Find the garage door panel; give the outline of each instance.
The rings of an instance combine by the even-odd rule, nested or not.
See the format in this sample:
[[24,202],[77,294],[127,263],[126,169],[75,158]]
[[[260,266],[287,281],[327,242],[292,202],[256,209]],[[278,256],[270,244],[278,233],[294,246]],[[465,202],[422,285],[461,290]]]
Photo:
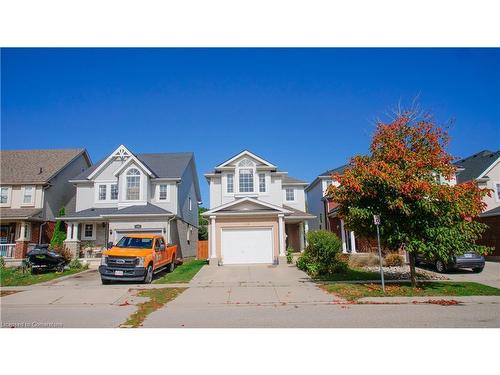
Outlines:
[[268,264],[273,262],[273,232],[272,228],[240,228],[236,229],[222,229],[221,239],[223,264],[242,264],[263,263]]

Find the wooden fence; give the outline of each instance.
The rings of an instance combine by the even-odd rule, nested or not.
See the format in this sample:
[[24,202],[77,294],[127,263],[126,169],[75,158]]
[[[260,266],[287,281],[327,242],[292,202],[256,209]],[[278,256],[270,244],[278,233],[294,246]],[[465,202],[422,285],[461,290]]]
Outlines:
[[208,259],[208,240],[199,240],[198,243],[197,255],[197,259],[201,260],[205,260]]

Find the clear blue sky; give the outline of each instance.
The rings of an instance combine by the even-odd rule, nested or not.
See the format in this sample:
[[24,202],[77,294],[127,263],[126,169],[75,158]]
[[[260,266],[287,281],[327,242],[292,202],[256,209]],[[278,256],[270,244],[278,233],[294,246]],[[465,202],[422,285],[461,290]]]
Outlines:
[[86,147],[95,163],[122,143],[134,152],[160,152],[193,151],[196,158],[204,204],[208,203],[207,183],[201,175],[222,161],[244,149],[249,149],[276,164],[292,176],[310,181],[321,171],[344,164],[353,154],[366,152],[376,119],[399,102],[410,103],[418,94],[420,106],[433,112],[439,122],[456,119],[450,133],[452,137],[450,151],[457,156],[466,156],[482,149],[500,149],[500,49],[95,49],[2,49],[1,54],[1,148],[6,149]]

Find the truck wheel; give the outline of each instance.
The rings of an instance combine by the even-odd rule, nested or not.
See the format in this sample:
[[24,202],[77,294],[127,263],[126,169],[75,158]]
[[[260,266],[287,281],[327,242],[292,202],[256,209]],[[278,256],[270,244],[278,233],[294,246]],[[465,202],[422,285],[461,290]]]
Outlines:
[[475,273],[481,273],[483,271],[484,267],[476,267],[478,268],[474,268],[471,270]]
[[446,267],[444,263],[440,260],[437,260],[435,263],[435,267],[437,271],[437,272],[442,273],[446,272]]
[[147,269],[147,271],[144,279],[144,283],[149,284],[152,282],[153,276],[153,269],[152,265],[149,265]]
[[175,261],[173,258],[172,260],[168,267],[168,271],[169,273],[174,271],[175,267]]

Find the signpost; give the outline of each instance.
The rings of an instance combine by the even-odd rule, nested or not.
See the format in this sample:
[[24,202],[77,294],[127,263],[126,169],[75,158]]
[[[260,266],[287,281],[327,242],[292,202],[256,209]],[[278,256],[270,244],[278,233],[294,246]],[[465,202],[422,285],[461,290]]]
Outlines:
[[381,251],[380,238],[379,227],[381,223],[380,216],[381,215],[373,215],[374,221],[375,226],[376,224],[377,232],[378,252],[379,254],[380,270],[381,279],[382,289],[385,294],[385,285],[383,269],[383,263]]

